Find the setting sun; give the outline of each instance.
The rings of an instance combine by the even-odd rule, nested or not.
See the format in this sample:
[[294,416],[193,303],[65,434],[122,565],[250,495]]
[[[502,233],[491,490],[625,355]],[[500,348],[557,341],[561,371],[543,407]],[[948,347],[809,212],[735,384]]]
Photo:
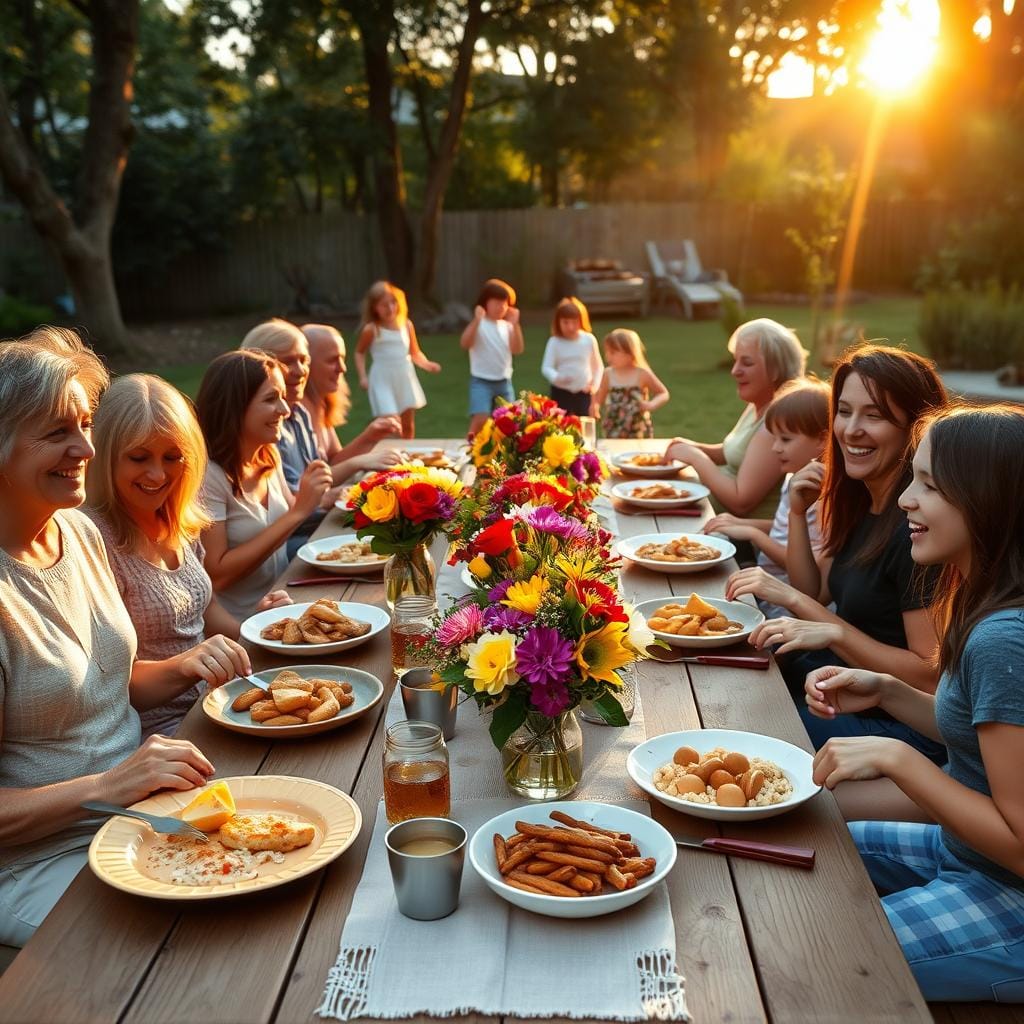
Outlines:
[[878,19],[878,26],[859,65],[860,74],[877,90],[884,93],[903,93],[915,87],[931,67],[937,53],[940,12],[937,0],[884,0]]

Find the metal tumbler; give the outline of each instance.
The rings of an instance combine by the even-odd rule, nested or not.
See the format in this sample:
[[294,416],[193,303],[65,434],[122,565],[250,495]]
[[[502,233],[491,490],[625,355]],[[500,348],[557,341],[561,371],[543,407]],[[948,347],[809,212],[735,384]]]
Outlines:
[[[403,915],[416,920],[436,920],[450,915],[458,906],[467,837],[465,829],[457,822],[441,818],[417,818],[398,823],[389,829],[384,837],[399,910]],[[444,852],[426,854],[402,852],[402,847],[424,840],[440,840],[452,845]]]
[[400,684],[403,703],[408,719],[429,722],[439,727],[445,740],[451,739],[455,732],[459,691],[457,687],[451,686],[445,689],[438,689],[433,672],[429,669],[412,669],[400,677]]

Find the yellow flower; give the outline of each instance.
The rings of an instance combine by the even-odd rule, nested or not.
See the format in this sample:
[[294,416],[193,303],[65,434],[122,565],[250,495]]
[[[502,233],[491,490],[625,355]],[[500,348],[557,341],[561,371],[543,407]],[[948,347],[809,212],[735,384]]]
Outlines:
[[386,522],[393,518],[398,510],[398,500],[394,491],[390,486],[382,485],[373,488],[368,492],[362,510],[367,517],[375,522]]
[[516,583],[508,589],[505,599],[501,603],[506,606],[531,615],[535,615],[543,596],[549,589],[550,585],[547,579],[538,575],[533,575],[529,581]]
[[435,467],[423,467],[412,482],[426,482],[436,487],[453,498],[459,498],[464,490],[464,486],[457,476],[452,470]]
[[544,457],[553,468],[570,467],[580,453],[571,436],[556,433],[548,436],[543,442],[542,449]]
[[633,662],[636,656],[630,649],[625,646],[628,623],[612,622],[593,632],[586,634],[580,639],[575,652],[577,662],[584,677],[606,682],[617,687],[622,685],[622,681],[615,670]]
[[492,571],[483,556],[477,556],[468,563],[468,569],[473,576],[480,580],[485,580],[492,575]]
[[567,582],[579,582],[588,578],[596,578],[603,566],[597,558],[584,552],[579,552],[571,554],[560,554],[554,559],[553,567],[566,577]]
[[473,439],[472,446],[472,453],[475,465],[480,465],[490,460],[491,455],[486,456],[482,454],[483,447],[488,444],[491,439],[494,429],[494,424],[492,419],[488,419],[478,431]]
[[349,488],[346,494],[346,502],[353,505],[357,503],[358,498],[362,496],[363,490],[359,483],[356,483]]
[[500,694],[506,686],[517,681],[519,677],[515,670],[516,652],[515,638],[507,629],[498,634],[485,633],[476,641],[465,646],[467,661],[466,676],[473,680],[475,691],[479,693],[486,692],[493,696]]

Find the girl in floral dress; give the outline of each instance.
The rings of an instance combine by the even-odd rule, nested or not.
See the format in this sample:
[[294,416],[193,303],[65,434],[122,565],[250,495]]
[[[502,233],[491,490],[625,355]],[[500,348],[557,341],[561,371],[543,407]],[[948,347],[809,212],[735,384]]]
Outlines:
[[637,332],[627,329],[615,329],[603,341],[606,369],[594,399],[593,416],[601,417],[603,436],[610,438],[652,438],[654,434],[650,413],[669,401],[669,391],[649,367],[643,344]]

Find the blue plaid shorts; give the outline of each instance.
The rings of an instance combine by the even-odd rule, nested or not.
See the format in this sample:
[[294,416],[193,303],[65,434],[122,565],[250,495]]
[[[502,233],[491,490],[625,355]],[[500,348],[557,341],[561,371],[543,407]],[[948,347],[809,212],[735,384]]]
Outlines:
[[927,1001],[971,1001],[1024,1002],[1024,891],[1012,888],[958,859],[942,842],[939,826],[896,822],[852,822],[849,827],[874,884],[882,896],[882,906]]

